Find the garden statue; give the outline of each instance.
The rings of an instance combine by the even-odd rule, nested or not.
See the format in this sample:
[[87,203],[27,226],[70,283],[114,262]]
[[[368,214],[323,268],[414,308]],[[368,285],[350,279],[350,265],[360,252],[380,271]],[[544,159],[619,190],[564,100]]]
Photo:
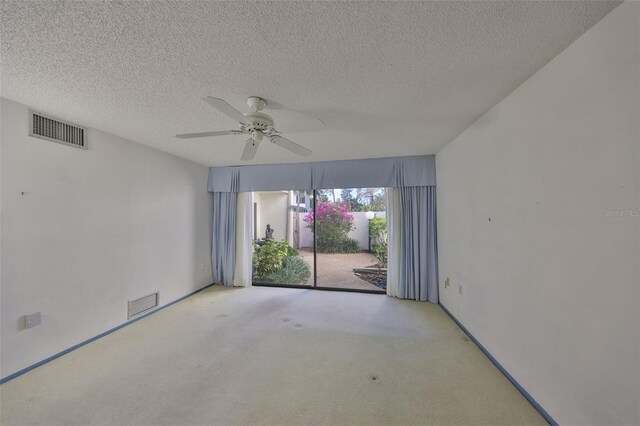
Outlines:
[[273,232],[274,232],[273,228],[270,227],[270,224],[267,224],[266,229],[265,235],[265,239],[268,240],[273,239]]

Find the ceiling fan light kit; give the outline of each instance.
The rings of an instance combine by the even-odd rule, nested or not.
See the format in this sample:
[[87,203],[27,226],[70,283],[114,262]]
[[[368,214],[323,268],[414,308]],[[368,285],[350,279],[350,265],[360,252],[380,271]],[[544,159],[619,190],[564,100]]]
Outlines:
[[[252,160],[255,156],[259,145],[265,136],[275,145],[301,156],[309,156],[312,151],[282,136],[280,131],[276,130],[273,118],[261,111],[267,106],[267,101],[259,97],[254,96],[247,98],[248,112],[243,114],[232,106],[222,99],[208,96],[202,99],[210,105],[239,123],[240,130],[217,131],[183,134],[177,134],[176,137],[184,139],[216,136],[245,134],[250,136],[245,145],[241,158],[244,161]],[[311,132],[324,130],[325,126],[321,120],[311,119],[289,125],[289,132]]]

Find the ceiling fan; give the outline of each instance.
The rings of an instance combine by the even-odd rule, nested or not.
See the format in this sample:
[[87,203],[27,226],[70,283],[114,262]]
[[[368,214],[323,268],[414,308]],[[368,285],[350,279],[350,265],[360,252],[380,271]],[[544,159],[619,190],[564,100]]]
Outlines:
[[252,96],[247,99],[247,104],[249,108],[249,112],[243,114],[228,103],[222,99],[208,96],[202,99],[220,112],[239,122],[240,130],[214,131],[197,133],[177,134],[176,138],[193,138],[228,135],[250,135],[246,142],[245,147],[241,156],[241,160],[246,161],[254,158],[260,143],[265,138],[272,143],[301,156],[308,156],[313,152],[307,148],[281,136],[281,133],[310,132],[325,130],[326,125],[319,119],[310,119],[285,125],[280,130],[276,130],[273,118],[260,111],[267,105],[267,101],[259,97]]

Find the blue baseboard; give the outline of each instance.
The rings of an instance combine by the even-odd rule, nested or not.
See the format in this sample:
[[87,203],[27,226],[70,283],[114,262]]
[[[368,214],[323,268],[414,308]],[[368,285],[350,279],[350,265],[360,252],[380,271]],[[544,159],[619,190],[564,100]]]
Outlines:
[[196,294],[215,284],[210,284],[202,288],[192,292],[175,300],[146,313],[125,322],[100,334],[75,345],[27,367],[5,377],[0,379],[0,385],[30,371],[58,358],[81,347],[116,331],[124,327],[142,319],[172,305]]
[[445,312],[463,331],[478,347],[498,369],[517,389],[545,419],[551,426],[557,426],[558,424],[549,414],[503,367],[489,352],[466,328],[445,306],[439,303],[440,306]]

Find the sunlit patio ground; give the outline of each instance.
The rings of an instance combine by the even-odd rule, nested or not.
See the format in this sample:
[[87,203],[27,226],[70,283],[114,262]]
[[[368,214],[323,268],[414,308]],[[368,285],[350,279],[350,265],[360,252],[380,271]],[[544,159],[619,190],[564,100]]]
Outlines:
[[[318,277],[317,286],[338,288],[382,291],[380,288],[354,275],[353,268],[362,267],[368,267],[377,263],[376,258],[370,254],[365,252],[344,254],[340,253],[318,253],[317,257]],[[313,286],[313,249],[300,248],[299,255],[310,265],[311,271],[311,277],[306,285]]]

